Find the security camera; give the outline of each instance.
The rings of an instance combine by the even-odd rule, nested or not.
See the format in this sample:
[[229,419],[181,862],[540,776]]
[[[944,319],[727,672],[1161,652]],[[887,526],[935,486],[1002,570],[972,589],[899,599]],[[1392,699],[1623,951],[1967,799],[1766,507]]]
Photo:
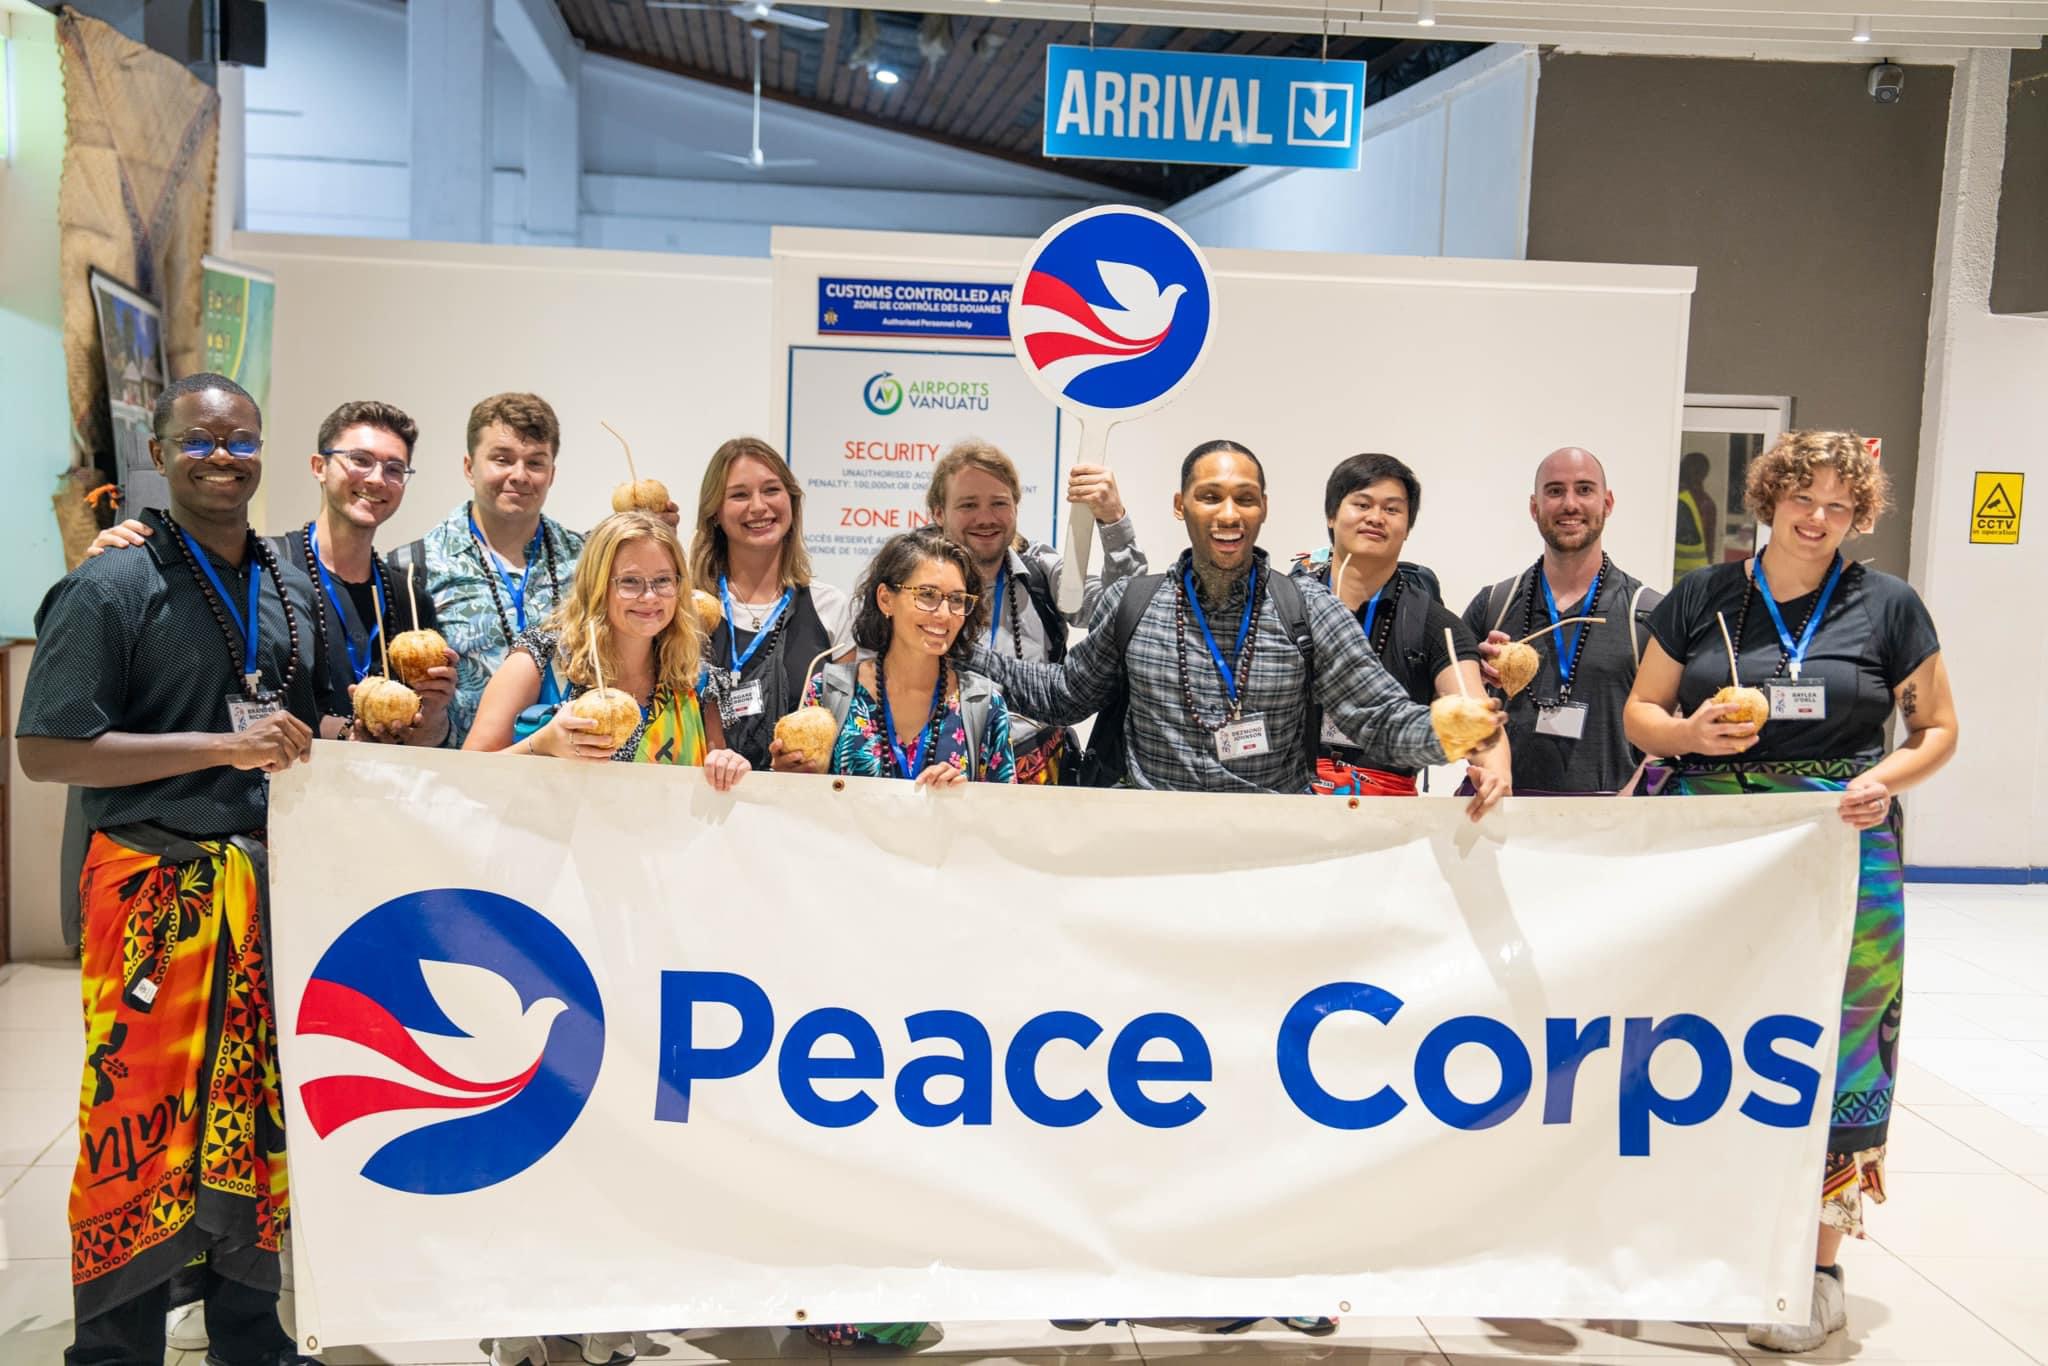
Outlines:
[[1866,87],[1870,98],[1879,104],[1888,105],[1899,103],[1903,95],[1905,73],[1903,68],[1893,63],[1885,62],[1871,66],[1867,71]]

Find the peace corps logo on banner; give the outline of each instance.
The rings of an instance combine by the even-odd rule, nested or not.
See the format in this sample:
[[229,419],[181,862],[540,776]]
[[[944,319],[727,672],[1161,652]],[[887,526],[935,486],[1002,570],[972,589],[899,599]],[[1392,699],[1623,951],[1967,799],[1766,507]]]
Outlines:
[[602,1061],[605,1031],[602,1004],[591,971],[568,938],[537,911],[508,897],[472,889],[434,889],[388,900],[350,925],[324,952],[301,999],[296,1034],[331,1036],[361,1046],[356,1071],[319,1076],[298,1087],[308,1119],[320,1139],[367,1117],[401,1111],[420,1121],[375,1149],[361,1175],[392,1190],[431,1195],[457,1194],[496,1185],[533,1165],[567,1135],[590,1095]]
[[1077,213],[1051,228],[1028,253],[1011,295],[1010,323],[1020,362],[1042,392],[1065,406],[1131,416],[1164,403],[1199,368],[1213,332],[1211,280],[1198,248],[1176,224],[1156,214],[1130,207],[1110,206]]

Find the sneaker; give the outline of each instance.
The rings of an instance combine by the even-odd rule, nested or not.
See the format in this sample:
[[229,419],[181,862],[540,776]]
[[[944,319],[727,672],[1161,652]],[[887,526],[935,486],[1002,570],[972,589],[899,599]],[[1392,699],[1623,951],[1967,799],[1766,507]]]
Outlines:
[[293,1348],[286,1348],[258,1358],[252,1362],[230,1363],[210,1351],[205,1358],[205,1366],[324,1366],[317,1358],[301,1354]]
[[491,1366],[548,1366],[548,1351],[541,1339],[533,1337],[495,1339],[491,1345]]
[[1337,1319],[1328,1317],[1283,1317],[1278,1320],[1283,1326],[1303,1334],[1317,1337],[1326,1336],[1334,1332],[1337,1326]]
[[632,1333],[591,1333],[581,1337],[581,1359],[590,1366],[614,1366],[635,1360],[637,1353],[636,1340]]
[[203,1301],[194,1301],[168,1311],[166,1323],[166,1343],[168,1348],[179,1351],[203,1351],[210,1345],[206,1330]]
[[1830,1334],[1846,1328],[1846,1296],[1841,1270],[1838,1265],[1832,1272],[1815,1271],[1811,1318],[1806,1324],[1749,1325],[1746,1338],[1749,1345],[1781,1353],[1809,1352],[1822,1346]]

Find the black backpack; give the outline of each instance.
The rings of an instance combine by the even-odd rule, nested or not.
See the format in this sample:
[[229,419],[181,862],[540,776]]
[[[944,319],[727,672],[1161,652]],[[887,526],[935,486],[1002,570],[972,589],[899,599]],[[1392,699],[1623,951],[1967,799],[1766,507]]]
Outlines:
[[[1113,696],[1098,712],[1079,770],[1079,786],[1116,787],[1129,777],[1124,735],[1130,702],[1127,667]],[[1267,570],[1260,578],[1269,587],[1277,616],[1301,655],[1307,672],[1308,694],[1313,698],[1315,674],[1314,640],[1301,590],[1286,573]],[[1110,627],[1119,662],[1124,660],[1138,625],[1167,575],[1150,574],[1131,578]],[[1303,735],[1312,769],[1321,724],[1320,710],[1311,701]]]
[[1069,625],[1057,606],[1049,572],[1043,563],[1032,557],[1023,557],[1024,570],[1023,581],[1027,594],[1045,632],[1048,645],[1048,661],[1056,664],[1062,662],[1067,652]]

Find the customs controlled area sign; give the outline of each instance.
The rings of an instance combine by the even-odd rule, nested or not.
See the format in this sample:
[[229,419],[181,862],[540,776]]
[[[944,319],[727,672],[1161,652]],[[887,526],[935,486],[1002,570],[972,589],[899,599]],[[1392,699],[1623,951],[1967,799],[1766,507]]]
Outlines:
[[1970,542],[1974,544],[2016,545],[2019,541],[2024,481],[2024,474],[2016,472],[1980,472],[1975,474],[1971,506]]
[[1362,62],[1194,53],[1055,45],[1047,48],[1043,153],[1048,157],[1354,170],[1359,166],[1366,69]]

